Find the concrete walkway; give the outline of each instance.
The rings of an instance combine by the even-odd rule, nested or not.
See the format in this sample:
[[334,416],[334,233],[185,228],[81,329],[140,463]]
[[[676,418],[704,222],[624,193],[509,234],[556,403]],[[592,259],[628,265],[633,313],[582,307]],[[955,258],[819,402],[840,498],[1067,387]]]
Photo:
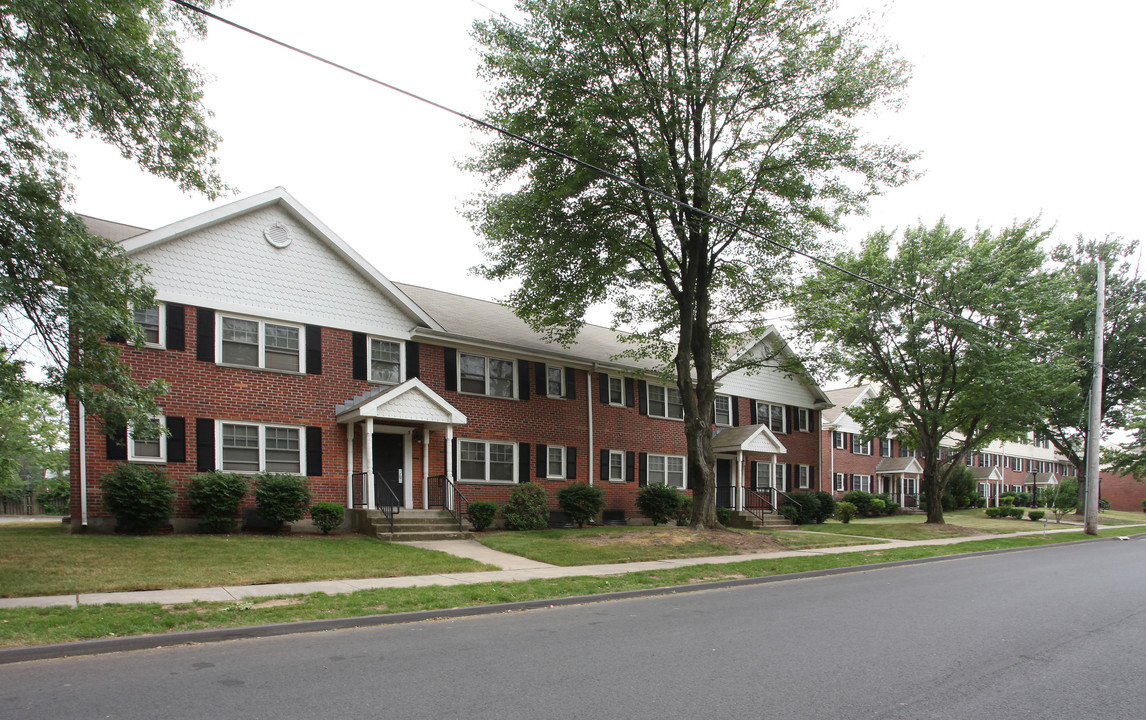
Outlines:
[[[870,544],[709,557],[682,558],[615,564],[560,567],[493,550],[473,540],[413,542],[407,544],[426,549],[437,550],[494,566],[499,570],[416,576],[316,581],[307,582],[143,591],[74,594],[70,595],[13,598],[0,598],[0,609],[24,607],[41,607],[144,603],[171,605],[200,601],[213,602],[233,602],[271,596],[308,594],[318,592],[336,595],[371,589],[458,585],[491,582],[512,582],[546,578],[618,575],[631,572],[679,568],[700,565],[735,563],[763,559],[852,553],[918,546],[951,545],[979,540],[1038,535],[1044,534],[1042,530],[1004,534],[967,536],[919,541],[885,540]],[[1077,527],[1063,529],[1047,529],[1047,534],[1076,531]],[[1128,536],[1133,528],[1144,526],[1125,526]]]

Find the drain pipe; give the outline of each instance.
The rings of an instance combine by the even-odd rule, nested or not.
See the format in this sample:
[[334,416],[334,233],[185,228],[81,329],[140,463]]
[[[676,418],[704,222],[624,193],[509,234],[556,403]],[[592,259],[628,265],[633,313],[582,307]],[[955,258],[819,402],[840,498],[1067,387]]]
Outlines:
[[87,488],[86,438],[86,416],[84,403],[78,400],[79,430],[79,455],[80,495],[81,521],[81,530],[86,530],[88,525]]
[[593,376],[596,372],[597,364],[594,362],[587,374],[586,400],[588,421],[588,456],[587,460],[588,472],[588,482],[591,487],[594,483],[594,470],[593,472],[595,454],[594,449],[594,438],[592,388],[592,380]]

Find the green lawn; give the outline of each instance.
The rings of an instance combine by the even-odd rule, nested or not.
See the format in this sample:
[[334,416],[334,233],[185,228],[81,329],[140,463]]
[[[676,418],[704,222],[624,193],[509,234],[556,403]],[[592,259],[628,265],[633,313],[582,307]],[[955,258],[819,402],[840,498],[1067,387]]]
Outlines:
[[332,579],[402,576],[497,569],[488,565],[434,551],[380,542],[376,539],[357,535],[177,535],[144,537],[92,534],[69,534],[65,525],[57,523],[0,524],[0,596],[9,597],[306,581]]

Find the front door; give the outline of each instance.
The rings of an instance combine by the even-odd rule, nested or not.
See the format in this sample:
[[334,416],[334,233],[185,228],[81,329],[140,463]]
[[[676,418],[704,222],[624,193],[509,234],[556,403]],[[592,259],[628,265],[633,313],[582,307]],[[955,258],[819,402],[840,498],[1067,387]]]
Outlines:
[[405,448],[403,434],[373,433],[373,457],[375,492],[375,506],[403,507],[404,502],[404,485],[402,476]]
[[718,458],[716,465],[716,506],[726,508],[733,509],[732,465],[732,460],[725,458]]

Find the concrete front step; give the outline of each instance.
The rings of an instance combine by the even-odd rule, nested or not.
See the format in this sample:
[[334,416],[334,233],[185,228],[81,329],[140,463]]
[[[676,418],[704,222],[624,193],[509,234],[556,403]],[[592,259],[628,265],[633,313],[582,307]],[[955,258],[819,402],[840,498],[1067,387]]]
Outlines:
[[473,539],[474,535],[472,532],[449,531],[435,532],[404,532],[391,534],[380,528],[377,534],[378,539],[388,542],[403,542],[449,540],[466,540]]
[[394,517],[392,533],[390,523],[380,511],[368,511],[368,518],[374,535],[383,541],[423,541],[461,539],[472,539],[473,535],[466,521],[464,530],[459,530],[457,521],[445,510],[411,510],[405,509],[398,512]]
[[731,515],[730,527],[749,529],[788,530],[796,530],[798,526],[791,524],[783,515],[765,515],[763,521],[754,515],[741,511],[734,511]]

